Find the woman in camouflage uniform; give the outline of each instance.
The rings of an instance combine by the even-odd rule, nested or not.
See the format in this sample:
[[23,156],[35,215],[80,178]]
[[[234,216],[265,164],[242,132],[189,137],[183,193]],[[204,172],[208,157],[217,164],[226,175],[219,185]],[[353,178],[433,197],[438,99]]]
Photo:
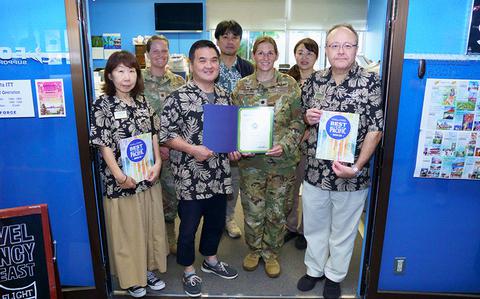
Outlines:
[[255,73],[240,80],[232,94],[232,98],[235,105],[244,106],[269,106],[274,107],[274,118],[273,147],[264,154],[250,155],[239,161],[241,198],[245,217],[245,236],[250,252],[243,261],[244,270],[251,271],[256,269],[261,257],[265,262],[265,271],[269,277],[276,277],[280,275],[280,265],[278,261],[279,250],[283,244],[283,238],[285,231],[286,213],[291,207],[292,190],[295,179],[295,167],[299,159],[299,145],[304,129],[304,125],[300,103],[300,90],[295,80],[288,75],[280,73],[274,68],[274,64],[278,57],[278,51],[275,41],[270,37],[265,36],[256,40],[253,47],[253,55],[256,65]]

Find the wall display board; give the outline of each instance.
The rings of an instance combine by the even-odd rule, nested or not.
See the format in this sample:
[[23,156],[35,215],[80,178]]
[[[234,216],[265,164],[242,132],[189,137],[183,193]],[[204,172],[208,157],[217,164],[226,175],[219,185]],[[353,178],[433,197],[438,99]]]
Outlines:
[[452,179],[469,179],[480,180],[480,119],[479,80],[435,79],[431,78],[426,81],[425,92],[417,153],[416,165],[414,175],[416,177]]
[[[388,209],[378,285],[379,291],[392,292],[455,293],[480,294],[480,257],[479,253],[480,235],[480,180],[462,179],[426,179],[413,176],[416,164],[417,149],[421,125],[425,91],[428,79],[438,80],[443,78],[442,84],[446,84],[454,78],[458,82],[480,81],[480,61],[425,60],[426,70],[424,78],[418,78],[419,59],[405,59],[403,64],[401,97],[399,107],[394,157],[392,168]],[[400,271],[396,271],[399,260],[403,262]],[[404,298],[416,298],[413,294]],[[454,133],[463,133],[454,129]],[[456,94],[462,93],[457,89]]]
[[34,206],[30,206],[7,209],[0,210],[0,298],[5,299],[13,299],[19,298],[26,299],[49,298],[53,299],[57,298],[56,291],[54,264],[52,253],[52,240],[50,234],[50,227],[47,208],[45,204]]

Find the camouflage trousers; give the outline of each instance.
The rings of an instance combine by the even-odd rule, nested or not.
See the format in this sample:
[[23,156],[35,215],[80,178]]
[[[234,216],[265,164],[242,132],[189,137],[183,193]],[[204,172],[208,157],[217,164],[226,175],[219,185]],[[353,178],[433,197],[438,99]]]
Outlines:
[[251,251],[255,252],[262,256],[265,260],[271,258],[277,258],[281,247],[283,246],[287,213],[291,210],[293,202],[293,188],[295,180],[295,167],[292,167],[286,171],[282,170],[281,174],[255,168],[250,168],[240,169],[240,178],[241,200],[244,213],[244,220],[245,240]]
[[162,161],[162,165],[161,169],[160,180],[162,188],[163,206],[165,222],[169,223],[173,223],[177,215],[178,206],[178,202],[175,190],[175,185],[172,173],[171,174],[170,161],[168,160]]

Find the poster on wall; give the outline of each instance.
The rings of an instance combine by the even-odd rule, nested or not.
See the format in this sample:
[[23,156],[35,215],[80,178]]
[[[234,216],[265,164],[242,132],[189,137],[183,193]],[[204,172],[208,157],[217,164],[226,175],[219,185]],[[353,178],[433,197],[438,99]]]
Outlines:
[[0,297],[5,299],[16,298],[36,299],[45,298],[57,298],[55,279],[55,274],[54,263],[52,255],[52,242],[48,217],[47,207],[44,203],[40,205],[5,209],[0,209]]
[[479,90],[480,80],[431,79],[427,79],[424,98],[414,177],[430,178],[480,180],[480,97]]
[[35,117],[32,93],[30,80],[0,80],[0,118],[10,118],[31,117]]
[[37,97],[37,104],[39,116],[40,118],[53,117],[66,117],[65,100],[63,83],[63,79],[39,79],[35,80],[35,84]]
[[471,20],[469,30],[469,32],[467,50],[467,54],[480,54],[480,0],[474,0],[473,2]]
[[121,34],[119,33],[105,33],[104,32],[103,37],[104,58],[105,59],[109,59],[110,55],[117,51],[121,51]]
[[93,35],[91,36],[92,50],[92,59],[104,59],[104,50],[103,37],[99,35]]

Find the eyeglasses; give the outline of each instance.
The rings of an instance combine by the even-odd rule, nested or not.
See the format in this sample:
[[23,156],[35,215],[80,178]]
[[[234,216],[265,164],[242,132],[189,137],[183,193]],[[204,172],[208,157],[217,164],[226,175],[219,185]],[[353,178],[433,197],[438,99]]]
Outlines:
[[345,43],[342,45],[338,43],[332,43],[334,44],[327,45],[327,47],[334,51],[339,51],[341,49],[348,51],[353,49],[358,46],[356,44]]

